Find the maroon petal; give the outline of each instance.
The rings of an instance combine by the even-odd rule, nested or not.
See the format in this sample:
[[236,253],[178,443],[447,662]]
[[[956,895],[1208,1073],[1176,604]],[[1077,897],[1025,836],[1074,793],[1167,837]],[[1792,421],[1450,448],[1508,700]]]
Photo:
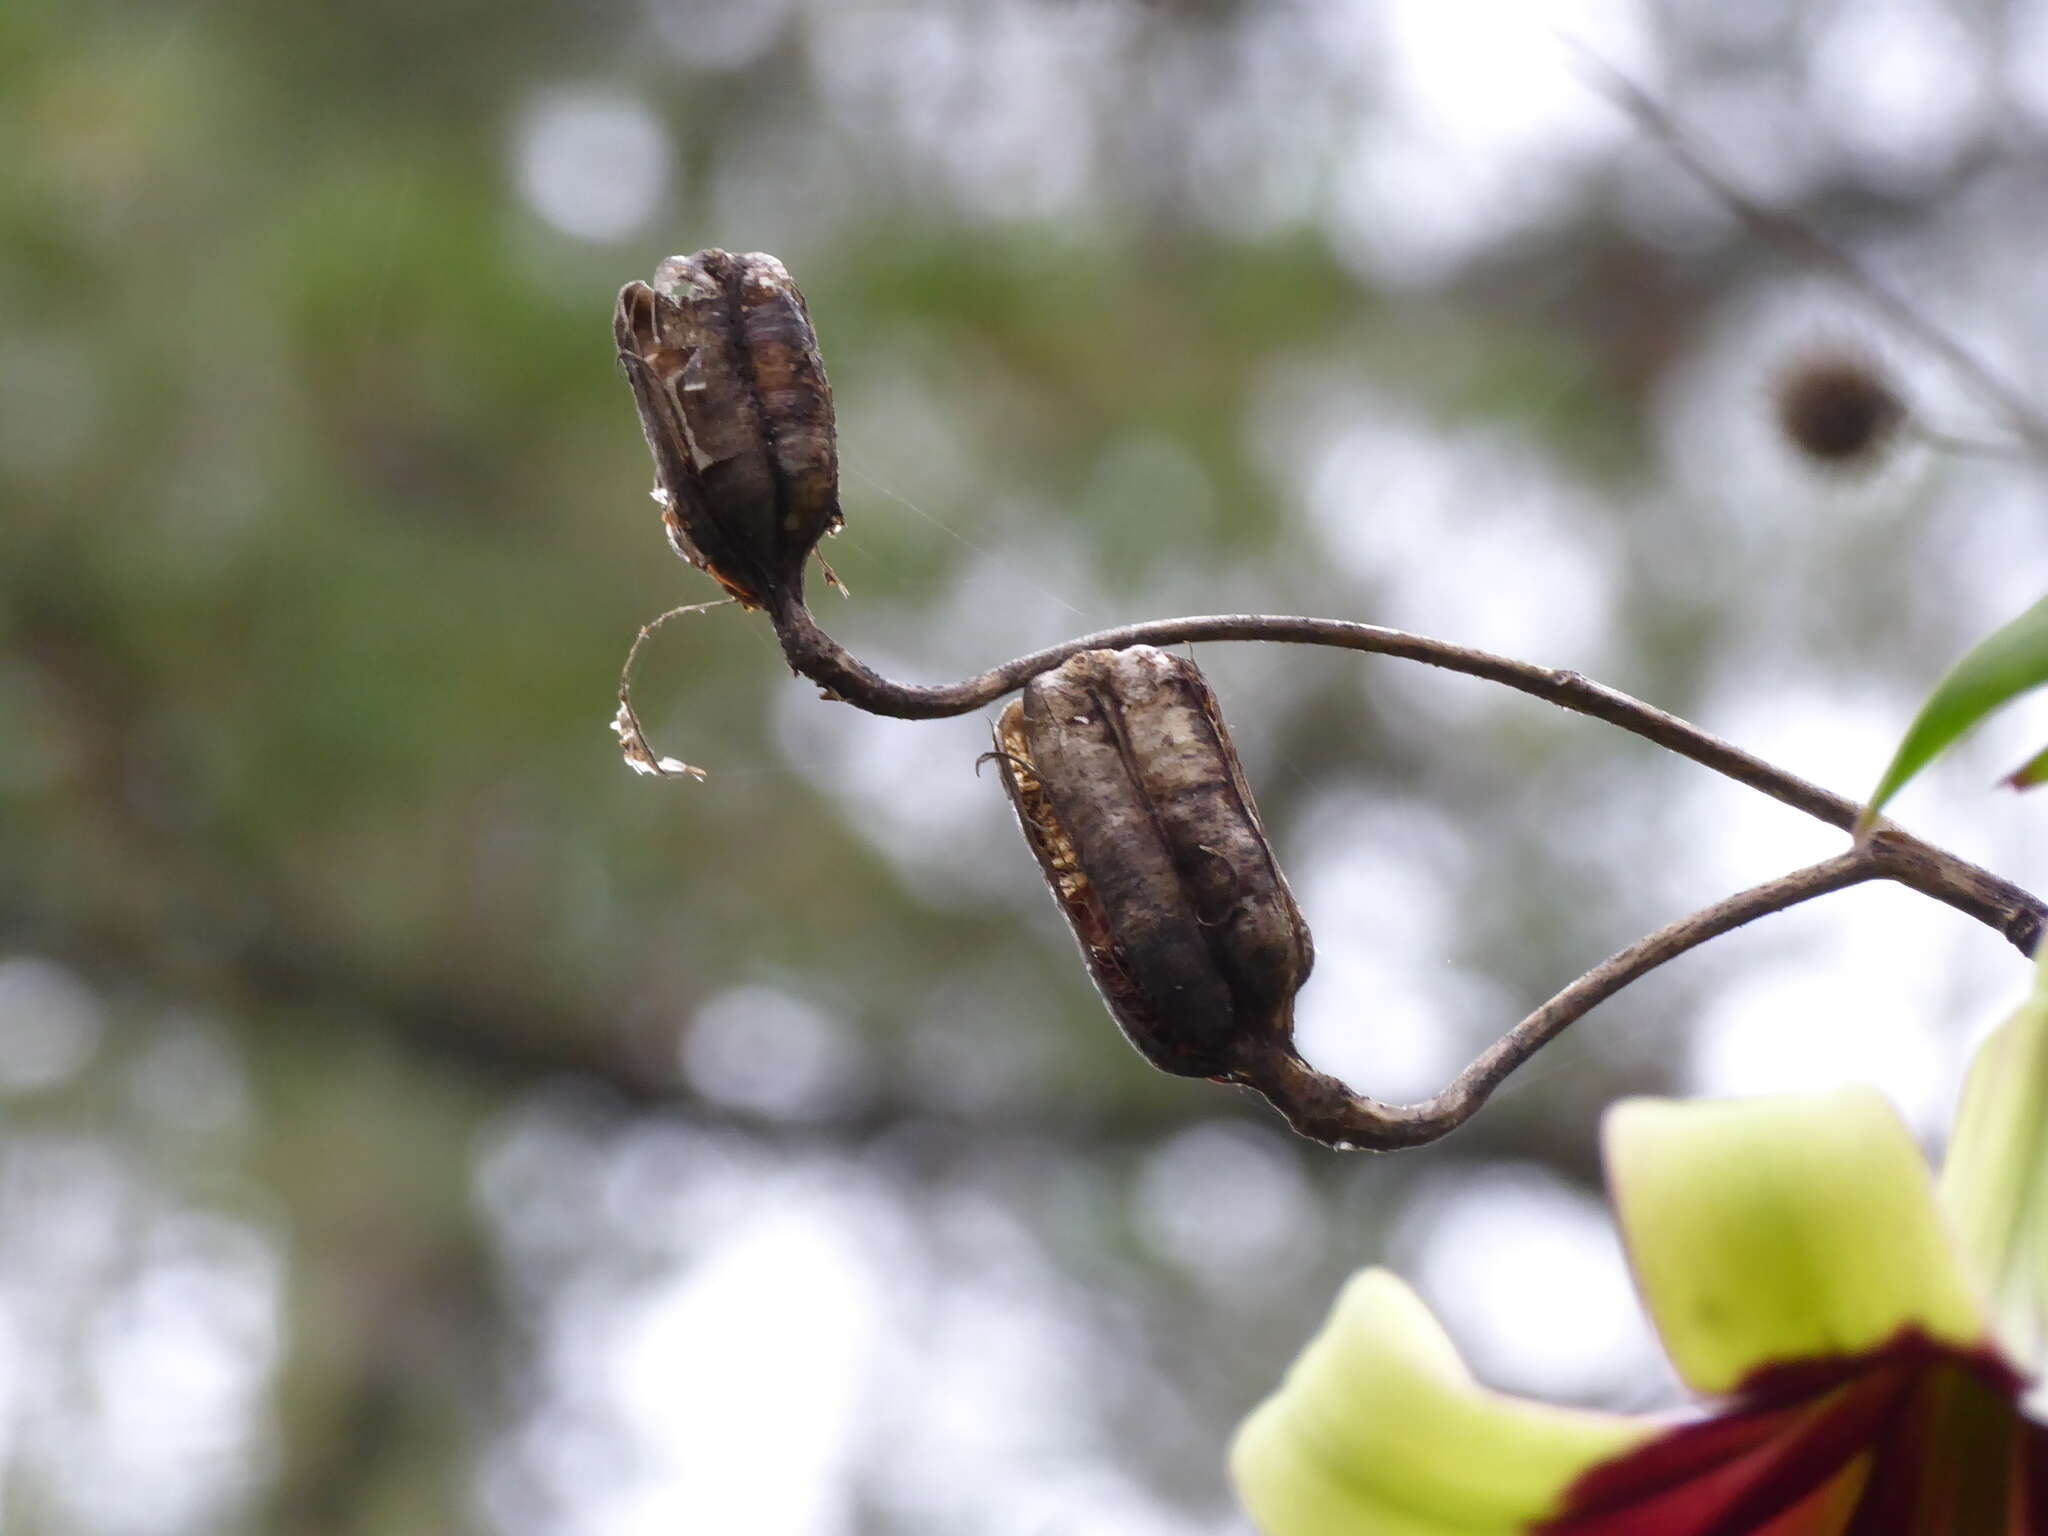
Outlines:
[[1541,1528],[1545,1536],[2048,1536],[2048,1432],[2019,1414],[2022,1381],[2005,1363],[1988,1353],[1966,1354],[1909,1333],[1866,1355],[1767,1368],[1710,1417],[1686,1423],[1587,1473],[1571,1490],[1564,1513]]

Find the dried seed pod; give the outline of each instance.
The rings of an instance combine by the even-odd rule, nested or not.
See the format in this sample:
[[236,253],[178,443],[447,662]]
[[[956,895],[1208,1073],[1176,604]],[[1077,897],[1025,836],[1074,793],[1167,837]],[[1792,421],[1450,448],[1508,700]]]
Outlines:
[[1210,689],[1192,663],[1150,647],[1085,652],[1032,681],[995,725],[996,755],[1019,820],[1115,1020],[1138,1050],[1167,1073],[1259,1083],[1279,1056],[1291,1062],[1292,1002],[1313,963],[1312,941],[1272,852]]
[[654,461],[666,528],[676,552],[713,576],[742,604],[756,608],[801,595],[802,565],[820,538],[841,526],[832,395],[802,294],[778,259],[761,253],[733,255],[716,249],[663,260],[651,285],[633,281],[620,290],[614,334]]

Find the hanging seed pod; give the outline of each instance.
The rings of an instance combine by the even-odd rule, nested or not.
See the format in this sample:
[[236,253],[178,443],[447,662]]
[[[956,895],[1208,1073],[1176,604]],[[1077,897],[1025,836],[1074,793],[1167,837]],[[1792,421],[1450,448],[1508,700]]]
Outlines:
[[820,538],[840,527],[835,428],[830,389],[802,294],[778,259],[761,253],[737,255],[714,249],[663,260],[650,284],[631,282],[620,291],[614,321],[619,358],[631,385],[654,463],[666,529],[675,551],[714,577],[741,604],[758,608],[800,598],[803,564]]
[[1254,1083],[1270,1078],[1276,1056],[1292,1062],[1292,1003],[1313,962],[1312,940],[1273,855],[1210,689],[1192,663],[1150,647],[1085,652],[1032,681],[995,725],[996,757],[1021,825],[1117,1024],[1145,1058],[1168,1073]]

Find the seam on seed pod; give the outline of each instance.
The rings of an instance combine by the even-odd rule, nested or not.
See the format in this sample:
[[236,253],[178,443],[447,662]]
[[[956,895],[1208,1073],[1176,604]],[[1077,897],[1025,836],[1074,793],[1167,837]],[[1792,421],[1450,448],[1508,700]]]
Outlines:
[[[760,453],[768,468],[768,481],[771,495],[773,527],[778,535],[788,529],[792,520],[790,510],[790,488],[777,451],[777,423],[767,408],[760,382],[758,362],[747,325],[747,309],[741,292],[747,280],[747,257],[728,258],[730,277],[720,274],[719,297],[734,346],[735,373],[746,392],[760,436]],[[721,532],[729,538],[734,535],[721,519]]]

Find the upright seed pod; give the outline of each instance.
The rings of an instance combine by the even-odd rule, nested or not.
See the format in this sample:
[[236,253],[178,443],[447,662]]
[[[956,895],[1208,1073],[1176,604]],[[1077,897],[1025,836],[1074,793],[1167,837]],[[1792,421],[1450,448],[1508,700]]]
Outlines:
[[819,539],[841,526],[832,396],[802,294],[776,257],[758,253],[738,255],[715,249],[663,260],[651,285],[634,281],[621,289],[615,313],[615,339],[654,462],[666,529],[675,551],[717,579],[743,605],[760,608],[800,597],[803,564]]
[[1292,1062],[1292,1004],[1313,963],[1312,939],[1272,853],[1213,695],[1194,665],[1158,649],[1086,651],[1031,682],[995,725],[996,756],[1020,823],[1115,1020],[1135,1047],[1157,1067],[1174,1074],[1259,1083],[1278,1057]]

